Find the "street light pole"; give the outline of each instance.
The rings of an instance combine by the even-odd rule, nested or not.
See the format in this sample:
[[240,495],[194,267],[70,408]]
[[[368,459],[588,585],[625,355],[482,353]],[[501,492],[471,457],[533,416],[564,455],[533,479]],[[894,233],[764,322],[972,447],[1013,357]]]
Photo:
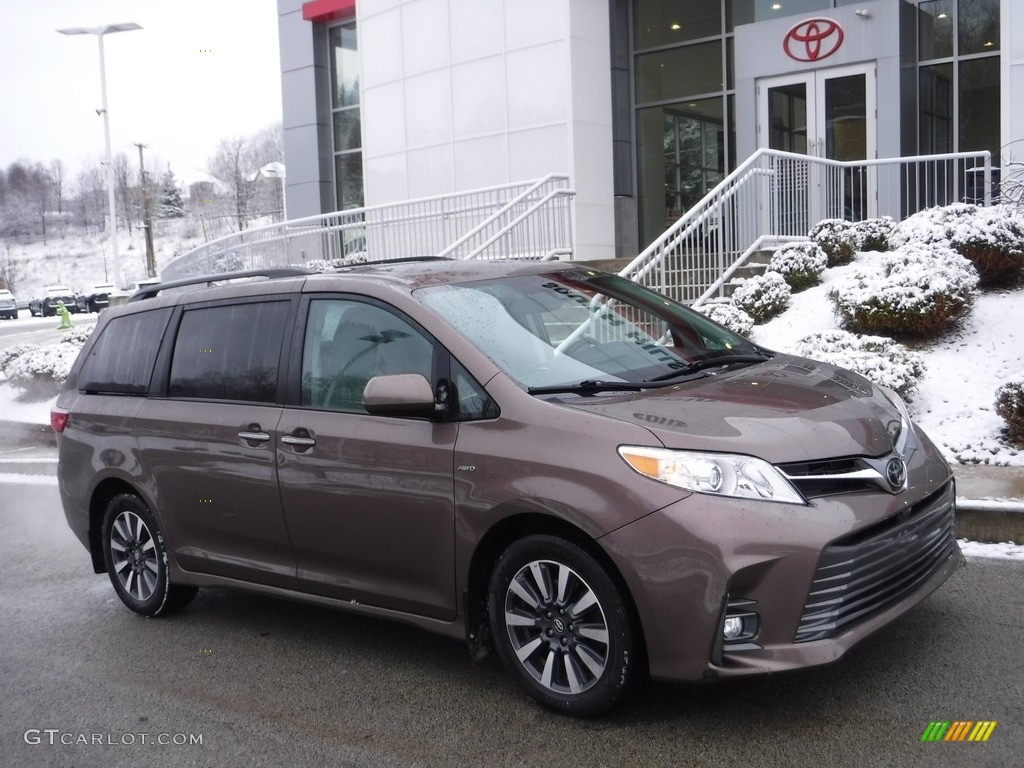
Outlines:
[[113,170],[107,95],[103,36],[108,33],[137,30],[143,27],[133,22],[110,24],[94,28],[69,28],[56,30],[63,35],[93,34],[98,38],[102,103],[101,110],[104,122],[104,126],[109,215],[107,227],[112,259],[113,281],[118,288],[122,288],[122,276],[117,245],[116,210],[114,170]]

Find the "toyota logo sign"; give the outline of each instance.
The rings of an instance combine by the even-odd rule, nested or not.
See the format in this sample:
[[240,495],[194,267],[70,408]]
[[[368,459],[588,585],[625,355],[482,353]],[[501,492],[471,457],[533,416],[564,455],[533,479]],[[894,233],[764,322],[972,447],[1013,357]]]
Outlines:
[[836,21],[825,18],[815,18],[801,22],[790,29],[785,36],[783,46],[786,54],[795,61],[814,62],[832,56],[840,47],[844,39],[844,32]]

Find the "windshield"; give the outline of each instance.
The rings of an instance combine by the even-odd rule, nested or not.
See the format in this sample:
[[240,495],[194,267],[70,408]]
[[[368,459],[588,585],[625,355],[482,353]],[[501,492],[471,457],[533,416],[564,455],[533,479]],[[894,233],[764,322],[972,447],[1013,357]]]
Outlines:
[[581,382],[652,382],[683,374],[713,359],[764,355],[757,347],[706,318],[628,280],[613,275],[582,269],[569,272],[514,276],[461,284],[427,287],[416,291],[417,298],[440,314],[521,385],[531,388],[558,386]]

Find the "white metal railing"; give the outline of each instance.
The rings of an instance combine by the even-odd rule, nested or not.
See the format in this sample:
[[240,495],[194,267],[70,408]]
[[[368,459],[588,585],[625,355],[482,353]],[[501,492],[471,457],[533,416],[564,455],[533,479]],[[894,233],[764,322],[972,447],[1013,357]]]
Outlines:
[[762,148],[753,154],[619,273],[684,303],[698,305],[715,296],[723,296],[728,279],[755,252],[790,240],[806,239],[810,227],[828,217],[855,221],[887,215],[899,220],[925,208],[964,200],[986,205],[992,202],[993,174],[990,152],[964,153],[844,162]]
[[527,258],[542,259],[572,254],[571,200],[574,195],[566,175],[552,174],[536,181],[521,182],[447,195],[330,213],[242,231],[211,241],[170,261],[159,273],[163,281],[228,271],[251,270],[357,257],[368,261],[417,256],[447,255],[456,258],[493,259]]

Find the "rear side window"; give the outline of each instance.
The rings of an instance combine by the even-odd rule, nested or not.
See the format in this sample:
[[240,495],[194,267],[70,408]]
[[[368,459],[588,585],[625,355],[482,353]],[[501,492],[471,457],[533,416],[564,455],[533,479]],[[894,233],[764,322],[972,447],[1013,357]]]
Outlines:
[[287,301],[274,301],[220,306],[186,310],[183,314],[174,349],[169,388],[169,396],[209,399],[258,402],[274,402],[276,398],[281,350],[289,306]]
[[79,389],[83,391],[133,395],[147,395],[156,357],[172,310],[167,308],[158,310],[136,313],[115,318],[106,325],[83,364],[78,381]]

